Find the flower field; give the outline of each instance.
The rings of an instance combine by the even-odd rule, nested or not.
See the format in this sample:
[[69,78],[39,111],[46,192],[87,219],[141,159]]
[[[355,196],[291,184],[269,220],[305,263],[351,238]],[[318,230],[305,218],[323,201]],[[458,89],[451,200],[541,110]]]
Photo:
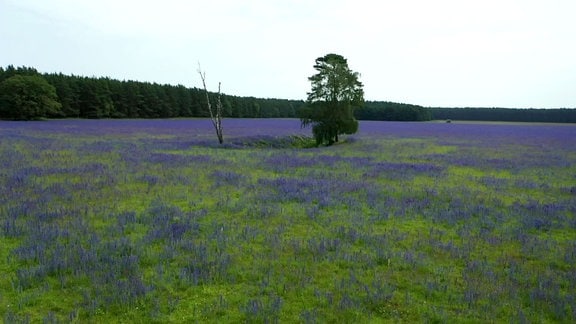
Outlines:
[[360,132],[331,147],[305,148],[295,145],[311,132],[300,128],[296,119],[228,119],[223,121],[225,145],[219,146],[209,119],[180,119],[172,120],[58,120],[38,122],[0,122],[0,319],[6,323],[165,322],[347,323],[384,322],[576,322],[576,125],[477,123],[433,123],[360,122]]

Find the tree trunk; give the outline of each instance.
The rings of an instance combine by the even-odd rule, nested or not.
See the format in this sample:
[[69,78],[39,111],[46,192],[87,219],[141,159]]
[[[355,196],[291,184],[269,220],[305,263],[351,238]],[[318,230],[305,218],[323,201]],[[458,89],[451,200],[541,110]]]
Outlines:
[[199,65],[198,72],[201,77],[206,96],[207,104],[208,109],[210,114],[211,120],[216,132],[219,144],[223,144],[222,116],[222,112],[221,91],[221,83],[219,83],[218,90],[218,95],[216,105],[216,111],[214,112],[211,105],[208,91],[206,86],[205,79],[205,73],[202,72]]

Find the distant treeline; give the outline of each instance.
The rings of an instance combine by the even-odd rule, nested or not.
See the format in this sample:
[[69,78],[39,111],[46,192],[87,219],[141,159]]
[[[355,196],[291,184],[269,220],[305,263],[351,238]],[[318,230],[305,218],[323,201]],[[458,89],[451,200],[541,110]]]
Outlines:
[[[5,68],[0,67],[0,119],[82,118],[164,118],[187,117],[209,117],[204,91],[197,88],[134,81],[123,81],[101,77],[87,77],[71,75],[39,73],[35,68],[9,66]],[[355,110],[355,117],[360,120],[415,121],[424,121],[435,119],[542,122],[576,122],[576,109],[515,109],[493,108],[427,108],[416,105],[377,101],[367,101],[363,107]],[[305,104],[303,100],[268,99],[227,95],[222,94],[223,117],[240,118],[298,118],[298,112]]]
[[[204,93],[202,89],[134,81],[123,81],[107,78],[86,77],[60,74],[42,74],[33,68],[8,66],[6,69],[0,67],[0,85],[6,80],[18,75],[27,76],[33,80],[19,80],[21,96],[26,97],[37,87],[32,81],[46,81],[54,88],[56,95],[55,100],[61,105],[57,109],[39,110],[33,106],[24,115],[21,103],[29,102],[29,98],[8,98],[15,100],[2,100],[16,95],[15,93],[4,94],[0,93],[0,118],[7,119],[70,118],[163,118],[186,117],[209,117]],[[296,118],[299,110],[306,104],[303,100],[267,99],[251,97],[242,97],[222,94],[223,117],[242,118]],[[430,120],[429,110],[420,106],[387,102],[366,102],[365,106],[355,112],[357,119],[376,120]]]
[[357,109],[355,112],[355,117],[359,120],[373,120],[396,121],[428,121],[432,119],[432,116],[430,110],[421,106],[408,104],[390,102],[372,101],[367,101],[363,108]]
[[539,122],[562,123],[576,123],[576,109],[522,109],[500,108],[429,108],[432,114],[432,119],[449,120],[463,120],[486,121],[500,121],[523,122]]
[[[188,88],[181,85],[176,86],[134,81],[123,81],[107,78],[84,77],[71,75],[57,74],[39,74],[35,69],[23,67],[15,68],[9,65],[6,69],[0,68],[0,83],[16,75],[24,75],[41,77],[54,87],[57,94],[57,99],[61,105],[59,112],[39,117],[66,118],[162,118],[185,117],[205,117],[209,116],[206,103],[206,97],[204,91],[197,88]],[[242,97],[223,95],[222,100],[225,117],[277,118],[282,117],[294,117],[298,108],[303,105],[303,101],[274,99],[260,99],[252,97]],[[5,112],[5,109],[0,109],[0,113]]]

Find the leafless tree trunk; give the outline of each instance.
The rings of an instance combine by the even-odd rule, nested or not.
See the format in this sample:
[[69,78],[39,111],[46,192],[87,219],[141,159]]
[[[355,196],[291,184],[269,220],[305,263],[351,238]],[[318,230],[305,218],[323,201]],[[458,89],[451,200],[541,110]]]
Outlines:
[[208,91],[206,86],[205,77],[205,72],[202,72],[199,63],[198,72],[202,80],[203,85],[206,95],[207,105],[214,128],[215,128],[219,143],[222,144],[223,142],[222,117],[221,89],[221,84],[219,81],[218,89],[216,107],[214,112],[211,104]]

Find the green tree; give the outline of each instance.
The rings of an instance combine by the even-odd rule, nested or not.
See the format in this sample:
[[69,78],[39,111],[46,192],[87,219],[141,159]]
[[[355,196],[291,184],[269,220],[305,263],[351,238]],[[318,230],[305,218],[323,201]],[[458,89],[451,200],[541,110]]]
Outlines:
[[103,78],[98,79],[92,78],[82,78],[79,87],[79,93],[78,97],[80,106],[80,117],[85,118],[93,118],[93,119],[110,117],[110,116],[114,109],[113,102],[110,95],[110,90],[108,84],[108,80]]
[[0,84],[0,118],[24,120],[38,119],[48,117],[56,117],[61,115],[61,110],[62,106],[58,100],[56,89],[50,84],[41,75],[15,75],[3,80]]
[[317,145],[324,144],[330,145],[338,141],[338,136],[342,134],[352,134],[358,131],[358,123],[353,114],[355,108],[362,107],[364,100],[363,84],[359,80],[359,73],[351,71],[348,66],[347,61],[343,56],[336,54],[329,54],[316,59],[314,68],[319,72],[309,78],[312,89],[308,94],[306,107],[299,111],[302,127],[311,126]]
[[76,78],[67,76],[60,73],[58,74],[44,74],[43,76],[49,83],[55,87],[56,91],[59,101],[62,105],[62,113],[63,117],[69,117],[78,118],[80,111],[78,107],[77,84]]

